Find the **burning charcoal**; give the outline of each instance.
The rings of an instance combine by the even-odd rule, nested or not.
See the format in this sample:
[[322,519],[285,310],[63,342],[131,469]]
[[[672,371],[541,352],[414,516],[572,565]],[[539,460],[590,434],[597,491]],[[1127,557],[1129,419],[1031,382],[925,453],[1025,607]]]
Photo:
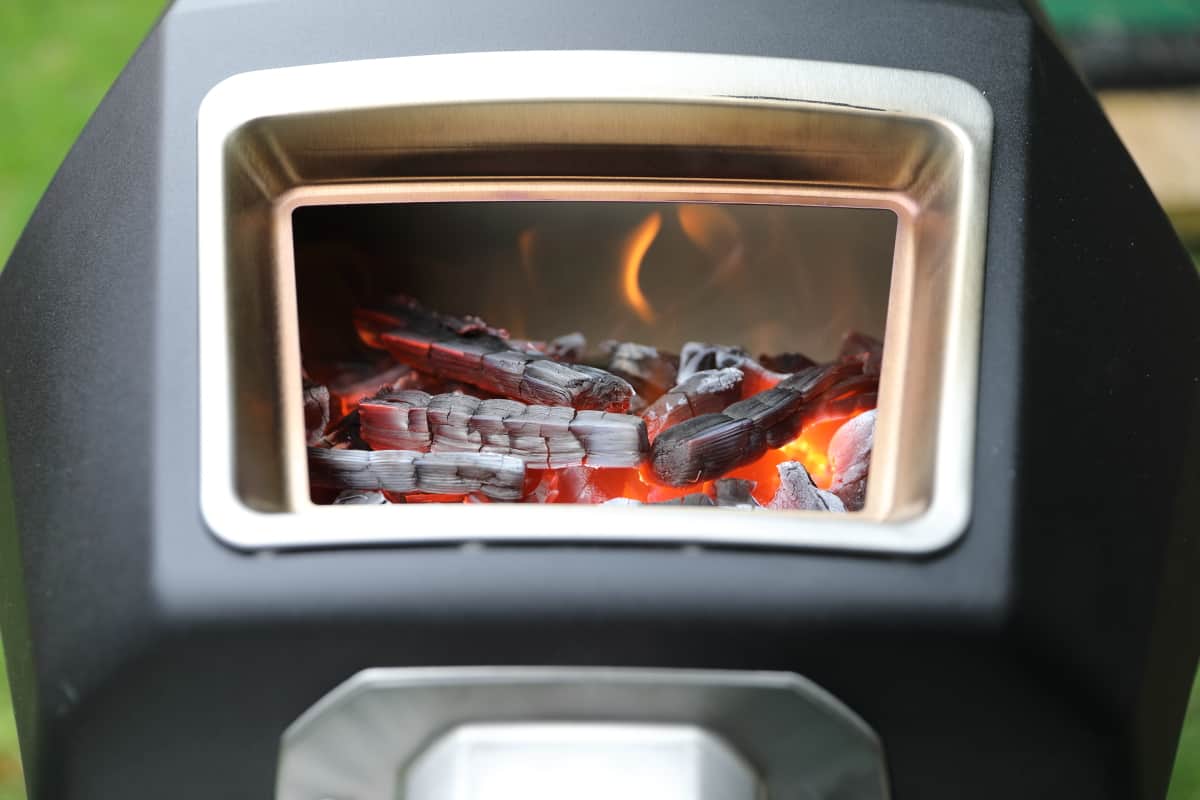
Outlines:
[[674,505],[685,506],[708,507],[715,505],[713,499],[708,495],[704,493],[694,493],[668,500],[658,501],[650,504],[653,505]]
[[678,357],[663,353],[653,347],[630,342],[609,342],[601,345],[609,354],[607,370],[629,382],[645,403],[652,403],[677,383]]
[[624,497],[619,497],[603,502],[604,505],[639,506],[643,505],[660,506],[686,506],[709,507],[716,505],[710,496],[702,492],[697,492],[670,499],[646,503],[635,499]]
[[883,343],[875,338],[860,332],[850,332],[843,339],[839,356],[843,359],[858,359],[862,361],[864,374],[878,376],[881,370]]
[[756,481],[728,478],[715,480],[708,489],[708,494],[717,507],[747,508],[751,509],[760,507],[752,493],[756,485]]
[[310,481],[312,486],[324,488],[450,495],[460,495],[480,492],[490,498],[500,500],[515,500],[520,498],[525,480],[525,467],[523,461],[514,457],[490,453],[422,453],[396,450],[372,451],[320,448],[308,448]]
[[[823,393],[819,403],[810,409],[809,418],[814,421],[844,419],[848,419],[858,414],[875,408],[877,404],[879,379],[877,375],[859,374],[841,381],[827,392]],[[852,358],[847,364],[861,368],[863,361]]]
[[837,495],[818,488],[804,465],[794,460],[778,464],[777,469],[781,484],[772,499],[767,503],[766,508],[788,510],[811,510],[845,512],[845,506]]
[[478,319],[463,320],[434,314],[412,301],[400,301],[383,308],[356,310],[355,320],[361,340],[369,346],[387,350],[395,359],[422,371],[475,386],[493,394],[542,405],[561,405],[581,409],[623,412],[628,409],[634,391],[625,380],[597,368],[556,362],[539,353],[525,352],[514,348],[501,331],[485,327]]
[[586,465],[594,467],[632,467],[640,464],[649,448],[644,421],[634,416],[590,410],[577,411],[565,406],[538,406],[505,399],[481,399],[459,394],[430,395],[419,391],[401,391],[364,401],[359,407],[362,439],[374,450],[403,450],[440,453],[447,452],[492,453],[518,457],[531,468],[553,468]]
[[389,358],[375,362],[342,362],[320,368],[320,374],[329,391],[331,402],[331,411],[335,420],[350,414],[362,399],[372,396],[386,388],[396,390],[408,388],[419,388],[420,376],[406,365],[397,363]]
[[860,511],[865,504],[870,460],[873,448],[873,440],[877,413],[874,409],[857,416],[840,427],[830,441],[828,451],[832,475],[831,491],[839,497],[849,511]]
[[652,443],[663,430],[699,415],[718,412],[739,399],[744,378],[743,373],[738,368],[726,368],[699,371],[661,396],[641,414],[646,423],[648,438]]
[[309,446],[329,447],[336,449],[367,449],[366,443],[361,439],[360,430],[360,416],[357,409],[331,425],[324,436],[318,441]]
[[303,399],[306,434],[306,444],[315,445],[320,442],[330,421],[330,395],[328,387],[303,379]]
[[749,354],[740,348],[696,342],[687,342],[681,350],[679,367],[677,371],[677,382],[684,383],[699,371],[739,366],[743,359],[749,358]]
[[382,492],[378,491],[350,490],[344,490],[337,495],[332,504],[335,505],[387,505],[389,502]]
[[650,462],[654,479],[670,486],[681,486],[717,478],[732,470],[757,460],[769,449],[782,446],[798,435],[811,410],[823,400],[826,392],[840,397],[839,384],[849,378],[854,378],[862,365],[856,362],[836,362],[828,366],[810,368],[788,378],[775,387],[733,404],[721,412],[702,415],[683,422],[662,432],[653,443]]
[[690,379],[696,372],[715,369],[736,368],[743,372],[745,378],[742,389],[744,398],[773,387],[788,376],[768,369],[756,361],[745,351],[740,348],[694,342],[687,342],[681,351],[677,382],[683,383]]
[[631,469],[616,469],[581,466],[554,470],[557,492],[555,502],[601,504],[616,498],[628,497],[639,494],[644,489],[639,482],[636,471]]
[[773,355],[761,354],[757,361],[766,369],[777,373],[790,374],[815,366],[817,363],[802,353],[787,352]]
[[587,345],[586,339],[580,331],[555,338],[549,342],[545,350],[546,355],[553,360],[559,362],[576,362],[582,359],[586,351]]

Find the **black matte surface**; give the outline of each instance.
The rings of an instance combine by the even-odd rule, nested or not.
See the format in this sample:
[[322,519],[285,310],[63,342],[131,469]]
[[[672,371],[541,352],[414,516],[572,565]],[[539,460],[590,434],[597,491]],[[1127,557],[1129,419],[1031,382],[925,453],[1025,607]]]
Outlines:
[[[433,2],[178,2],[138,55],[73,150],[0,278],[0,380],[13,492],[0,485],[4,634],[14,681],[33,798],[262,798],[272,796],[276,742],[283,727],[320,695],[363,666],[433,664],[572,664],[790,669],[806,675],[844,699],[883,735],[897,800],[953,798],[1160,798],[1196,653],[1197,491],[1197,373],[1200,369],[1200,286],[1165,220],[1088,96],[1017,4],[846,0]],[[950,73],[983,90],[995,112],[973,522],[961,544],[933,558],[913,560],[816,554],[616,548],[383,549],[248,556],[223,547],[203,529],[198,508],[195,121],[200,98],[220,79],[245,70],[335,60],[460,51],[559,48],[694,50],[861,62]]]

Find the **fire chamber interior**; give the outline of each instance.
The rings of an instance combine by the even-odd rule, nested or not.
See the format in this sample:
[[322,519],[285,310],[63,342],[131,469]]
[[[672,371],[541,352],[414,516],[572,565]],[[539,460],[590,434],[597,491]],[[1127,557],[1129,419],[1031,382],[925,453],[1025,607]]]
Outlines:
[[[301,357],[304,375],[312,498],[316,503],[479,502],[668,503],[857,512],[864,502],[873,420],[849,424],[876,405],[897,218],[890,210],[796,205],[585,201],[577,200],[359,204],[300,207],[292,218]],[[622,395],[602,400],[567,389],[581,381],[599,380]],[[530,376],[545,368],[551,385],[530,388]],[[788,388],[815,381],[806,395]]]
[[856,331],[883,340],[897,217],[889,210],[805,206],[590,202],[566,202],[408,203],[303,207],[294,212],[293,223],[302,357],[306,366],[365,354],[353,325],[352,309],[398,293],[412,297],[430,309],[452,315],[475,315],[521,339],[546,340],[579,331],[595,346],[606,340],[638,342],[676,353],[686,341],[700,341],[742,347],[753,355],[799,352],[821,361],[836,357],[844,335]]

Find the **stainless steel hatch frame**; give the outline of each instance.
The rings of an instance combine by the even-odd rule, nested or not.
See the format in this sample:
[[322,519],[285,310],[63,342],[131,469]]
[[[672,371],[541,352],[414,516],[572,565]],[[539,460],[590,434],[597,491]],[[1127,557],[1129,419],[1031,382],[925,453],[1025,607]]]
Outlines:
[[[565,51],[456,54],[314,65],[237,74],[211,89],[198,118],[202,510],[210,529],[228,544],[248,549],[376,544],[523,540],[725,544],[922,553],[945,547],[961,535],[969,518],[991,132],[991,108],[977,89],[946,75],[856,65],[712,54]],[[876,438],[866,509],[858,514],[541,505],[329,507],[308,500],[290,213],[304,205],[440,200],[637,200],[825,205],[891,209],[898,217]],[[588,156],[558,170],[522,157],[531,143],[587,148]],[[662,156],[677,151],[720,153],[704,175]]]

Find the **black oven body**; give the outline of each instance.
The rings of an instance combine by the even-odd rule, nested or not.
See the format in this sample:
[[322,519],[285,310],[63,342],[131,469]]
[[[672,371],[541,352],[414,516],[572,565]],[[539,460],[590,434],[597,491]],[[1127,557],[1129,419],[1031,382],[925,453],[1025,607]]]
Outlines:
[[[45,195],[0,279],[0,613],[32,799],[272,797],[279,734],[328,689],[365,667],[423,665],[596,665],[788,670],[807,676],[842,699],[881,734],[895,798],[1162,798],[1197,657],[1200,543],[1200,279],[1095,101],[1036,19],[1016,2],[817,0],[721,2],[369,0],[354,3],[179,0],[168,10],[98,110]],[[614,547],[369,548],[252,555],[226,548],[206,531],[199,511],[196,214],[196,111],[201,99],[220,80],[243,71],[309,63],[435,53],[552,49],[664,50],[766,55],[927,70],[955,75],[984,92],[995,113],[972,518],[956,546],[926,558],[885,558],[822,552]]]

